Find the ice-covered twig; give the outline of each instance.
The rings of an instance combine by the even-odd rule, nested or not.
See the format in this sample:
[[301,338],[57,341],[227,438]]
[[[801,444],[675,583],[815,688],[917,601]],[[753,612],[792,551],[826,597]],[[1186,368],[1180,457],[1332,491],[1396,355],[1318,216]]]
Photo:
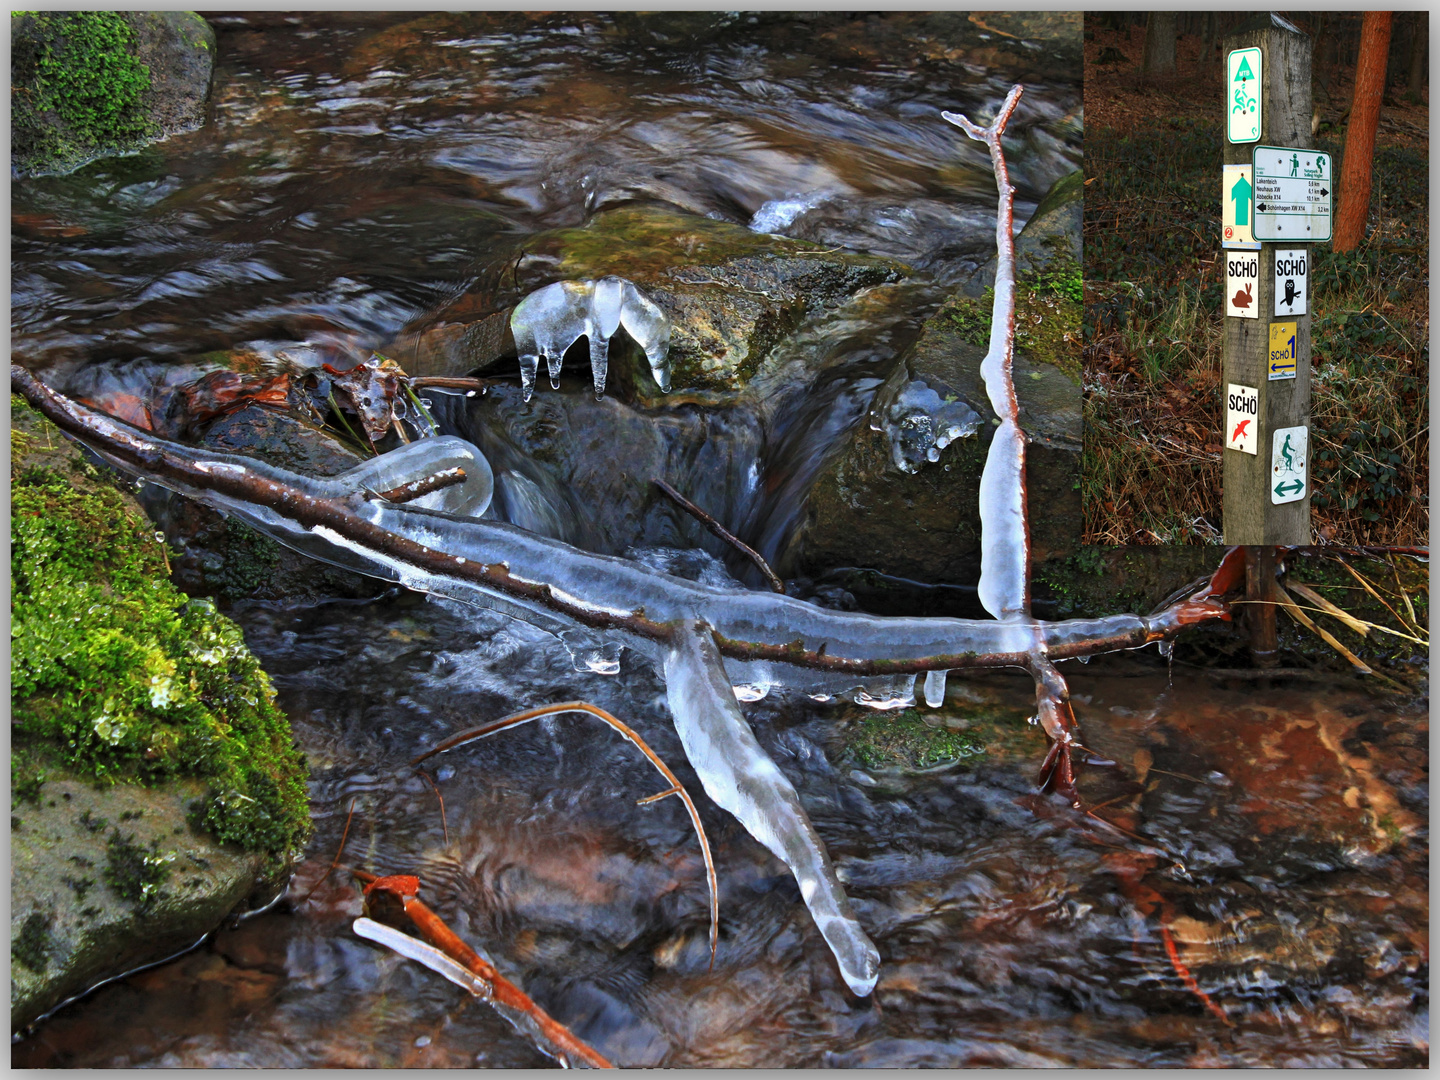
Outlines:
[[[409,874],[378,877],[358,871],[351,872],[367,882],[365,890],[365,913],[370,917],[357,920],[353,927],[357,934],[386,946],[430,968],[485,1001],[545,1053],[566,1066],[613,1068],[610,1062],[546,1012],[488,961],[462,940],[418,896],[420,881]],[[410,924],[421,934],[421,941],[387,924],[397,921]]]
[[[449,436],[420,440],[331,479],[300,476],[252,459],[169,442],[77,404],[47,388],[21,367],[12,364],[12,387],[58,427],[119,467],[245,520],[279,541],[314,557],[417,589],[481,605],[512,602],[511,612],[545,626],[583,626],[614,633],[657,656],[668,647],[676,618],[702,618],[717,630],[722,654],[738,662],[766,664],[776,684],[795,683],[805,669],[846,678],[889,677],[953,668],[1024,666],[1032,638],[1025,628],[991,620],[891,617],[828,610],[781,594],[710,586],[666,575],[627,560],[597,556],[502,523],[475,518],[488,495],[489,467],[471,446]],[[1156,614],[1037,623],[1053,659],[1138,647],[1174,637],[1182,628],[1212,619],[1229,619],[1228,606],[1219,598],[1235,584],[1230,571],[1220,587],[1212,585]],[[466,469],[467,482],[404,506],[366,500],[364,491],[398,486],[455,463]]]
[[1013,226],[1013,188],[1010,184],[1000,139],[1024,89],[1019,84],[1012,88],[991,125],[982,128],[961,115],[944,112],[942,117],[988,147],[997,184],[997,253],[990,341],[981,370],[993,408],[1000,422],[990,446],[979,489],[981,528],[981,574],[978,592],[983,606],[1001,621],[1024,624],[1033,631],[1025,665],[1036,681],[1038,718],[1052,743],[1041,773],[1041,783],[1076,799],[1070,749],[1075,743],[1076,726],[1065,681],[1049,659],[1045,632],[1030,615],[1030,553],[1025,463],[1027,438],[1019,425],[1019,409],[1013,379],[1015,273]]
[[688,620],[679,626],[663,662],[668,702],[683,747],[707,794],[715,803],[735,816],[750,834],[790,868],[816,924],[836,958],[842,975],[853,992],[863,997],[873,991],[879,972],[879,953],[863,931],[836,876],[823,842],[815,831],[791,783],[760,746],[736,704],[736,698],[708,626]]

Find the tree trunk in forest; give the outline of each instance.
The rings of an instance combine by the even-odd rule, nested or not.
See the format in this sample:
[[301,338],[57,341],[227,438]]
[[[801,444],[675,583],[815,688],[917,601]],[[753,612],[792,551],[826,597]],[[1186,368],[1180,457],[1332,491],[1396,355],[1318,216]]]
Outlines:
[[1354,94],[1344,148],[1338,196],[1339,202],[1334,231],[1333,249],[1338,252],[1352,251],[1363,238],[1372,186],[1373,153],[1384,86],[1393,12],[1365,11],[1363,20]]
[[1416,11],[1412,17],[1412,27],[1409,47],[1407,89],[1407,99],[1414,104],[1420,104],[1422,100],[1422,85],[1426,71],[1425,60],[1428,43],[1428,11]]
[[1174,10],[1150,12],[1146,25],[1146,33],[1143,57],[1142,74],[1147,78],[1163,75],[1174,75],[1176,71],[1176,27],[1177,15]]
[[1215,46],[1218,30],[1218,13],[1209,10],[1203,17],[1204,26],[1202,46],[1199,59],[1199,72],[1202,78],[1206,78],[1214,71],[1218,70],[1215,66]]

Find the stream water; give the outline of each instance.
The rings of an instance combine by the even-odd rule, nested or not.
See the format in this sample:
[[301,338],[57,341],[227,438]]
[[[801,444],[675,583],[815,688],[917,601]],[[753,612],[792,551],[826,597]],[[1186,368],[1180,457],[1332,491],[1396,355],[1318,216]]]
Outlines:
[[12,1051],[16,1066],[527,1066],[545,1061],[500,1020],[447,982],[351,934],[361,899],[348,875],[337,874],[300,903],[331,862],[353,806],[344,864],[420,876],[424,899],[564,1023],[620,1064],[686,1066],[1282,1066],[1421,1066],[1428,1057],[1427,723],[1423,706],[1376,701],[1348,682],[1207,672],[1123,657],[1066,665],[1089,745],[1124,767],[1085,770],[1081,794],[1133,839],[1032,791],[1045,740],[1026,721],[1034,691],[1024,674],[953,681],[941,718],[989,731],[987,752],[929,772],[866,766],[854,754],[862,709],[772,697],[745,707],[759,740],[795,783],[883,960],[873,998],[849,994],[786,869],[704,798],[699,801],[719,873],[721,930],[716,968],[708,970],[708,903],[698,844],[678,803],[635,804],[660,787],[651,766],[598,722],[577,716],[540,721],[429,761],[427,780],[406,762],[448,733],[541,701],[587,698],[632,724],[692,791],[696,789],[652,669],[626,652],[617,677],[578,672],[559,641],[496,614],[455,611],[410,594],[294,610],[255,605],[238,613],[248,639],[274,677],[312,765],[316,837],[281,909],[223,932],[189,956],[110,986],[52,1018]]
[[[560,641],[505,618],[393,593],[373,602],[240,606],[234,614],[275,682],[312,767],[316,836],[284,902],[175,961],[112,984],[55,1015],[11,1049],[14,1066],[534,1066],[545,1060],[480,1002],[350,932],[360,899],[347,874],[334,874],[303,902],[334,856],[353,806],[345,864],[421,877],[426,901],[557,1017],[618,1063],[630,1065],[1420,1065],[1428,1059],[1427,727],[1423,708],[1371,700],[1352,685],[1154,669],[1137,660],[1066,664],[1089,745],[1124,768],[1087,770],[1081,792],[1125,833],[1033,793],[1045,740],[1028,724],[1034,689],[1027,676],[951,680],[945,722],[988,732],[986,752],[929,772],[868,766],[856,752],[868,712],[774,695],[745,707],[759,740],[795,783],[884,962],[872,998],[850,995],[784,867],[701,796],[720,879],[720,955],[708,971],[706,889],[697,841],[678,802],[635,805],[658,788],[653,769],[600,723],[574,716],[538,722],[411,769],[408,759],[449,732],[541,702],[586,698],[634,725],[698,797],[654,671],[627,652],[615,677],[578,671]],[[221,17],[212,124],[136,156],[12,185],[12,353],[52,382],[147,379],[244,340],[306,340],[343,351],[377,348],[508,260],[522,238],[631,199],[655,200],[742,224],[810,206],[784,230],[808,240],[900,257],[923,272],[903,293],[799,331],[768,406],[718,416],[690,407],[642,414],[612,398],[539,392],[535,407],[563,411],[574,435],[649,426],[659,454],[691,454],[696,498],[771,553],[782,548],[819,460],[853,423],[940,293],[993,248],[994,185],[986,159],[935,118],[941,108],[985,117],[1015,80],[1028,86],[1008,149],[1020,219],[1080,159],[1079,72],[1040,43],[958,15],[744,20],[717,31],[712,17],[334,14]],[[610,526],[529,465],[502,414],[520,395],[504,387],[447,418],[523,483],[500,493],[508,519],[600,551],[618,547]],[[649,556],[720,575],[720,565],[694,554]],[[629,535],[656,546],[675,539],[639,521]]]

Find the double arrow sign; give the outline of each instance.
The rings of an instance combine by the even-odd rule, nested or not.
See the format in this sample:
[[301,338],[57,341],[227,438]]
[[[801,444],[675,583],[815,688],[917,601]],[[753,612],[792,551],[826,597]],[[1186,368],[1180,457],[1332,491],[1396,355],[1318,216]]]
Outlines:
[[1278,483],[1274,489],[1276,494],[1283,497],[1287,494],[1292,493],[1297,494],[1303,491],[1305,486],[1304,481],[1297,479],[1289,483],[1285,482]]

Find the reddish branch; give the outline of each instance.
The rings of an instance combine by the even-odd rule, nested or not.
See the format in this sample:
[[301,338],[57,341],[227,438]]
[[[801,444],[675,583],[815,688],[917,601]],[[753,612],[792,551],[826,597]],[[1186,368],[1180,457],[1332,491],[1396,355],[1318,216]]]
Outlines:
[[455,934],[438,915],[418,898],[419,879],[409,875],[374,876],[354,869],[353,875],[365,882],[365,909],[370,918],[406,932],[413,928],[421,938],[482,981],[496,1004],[524,1014],[532,1020],[545,1039],[568,1056],[578,1058],[597,1068],[614,1068],[609,1061],[551,1017],[519,988]]

